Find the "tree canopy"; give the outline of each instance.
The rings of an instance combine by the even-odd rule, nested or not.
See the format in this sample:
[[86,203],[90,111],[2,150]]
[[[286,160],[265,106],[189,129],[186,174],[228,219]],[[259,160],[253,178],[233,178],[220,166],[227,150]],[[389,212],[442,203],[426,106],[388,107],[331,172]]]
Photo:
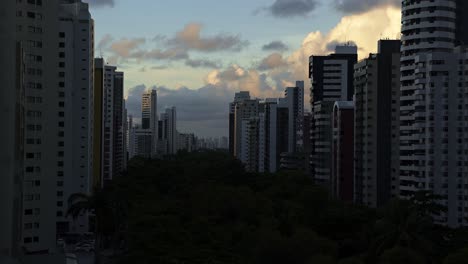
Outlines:
[[120,200],[125,210],[121,234],[125,241],[124,250],[118,257],[118,263],[194,263],[207,264],[211,263],[240,264],[302,264],[325,263],[335,264],[356,263],[445,263],[452,263],[466,255],[466,242],[461,230],[451,230],[433,225],[428,214],[435,207],[413,201],[392,201],[387,208],[376,210],[332,200],[327,191],[314,183],[310,177],[299,172],[282,172],[274,174],[247,173],[240,162],[221,152],[199,152],[190,154],[184,153],[162,160],[135,159],[131,161],[124,176],[115,180],[111,189],[113,198]]

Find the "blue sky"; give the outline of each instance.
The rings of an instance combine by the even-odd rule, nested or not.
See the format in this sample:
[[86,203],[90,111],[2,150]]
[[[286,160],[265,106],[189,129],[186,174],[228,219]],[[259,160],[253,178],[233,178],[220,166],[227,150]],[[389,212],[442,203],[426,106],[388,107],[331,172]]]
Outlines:
[[[139,118],[139,97],[143,90],[153,88],[158,89],[160,110],[173,105],[177,106],[179,119],[178,128],[183,132],[193,132],[202,136],[227,136],[227,105],[236,91],[249,90],[253,96],[261,98],[280,96],[285,87],[292,84],[295,80],[307,78],[307,57],[313,54],[326,54],[333,50],[332,44],[349,41],[355,42],[360,48],[360,55],[375,51],[373,47],[379,37],[394,37],[399,30],[398,11],[399,0],[244,0],[232,1],[207,0],[83,0],[91,3],[91,12],[95,22],[96,56],[102,55],[109,63],[116,65],[125,72],[125,81],[128,111]],[[263,46],[275,41],[271,49],[264,49]],[[370,25],[365,25],[376,19],[380,20]]]

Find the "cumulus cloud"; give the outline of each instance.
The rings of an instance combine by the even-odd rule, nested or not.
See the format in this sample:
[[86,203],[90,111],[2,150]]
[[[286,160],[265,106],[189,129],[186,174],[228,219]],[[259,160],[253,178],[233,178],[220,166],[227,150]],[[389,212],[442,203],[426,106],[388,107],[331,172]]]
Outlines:
[[312,12],[317,6],[318,0],[275,0],[272,5],[271,5],[261,10],[266,11],[275,17],[284,18],[288,18],[300,16],[305,16]]
[[[333,51],[335,44],[351,42],[350,37],[353,37],[352,42],[356,44],[359,48],[358,52],[361,59],[367,56],[372,52],[376,52],[377,42],[379,38],[394,38],[398,36],[400,31],[401,10],[392,6],[368,11],[364,13],[345,16],[340,21],[331,31],[324,33],[317,31],[309,33],[305,38],[300,48],[292,53],[287,59],[289,63],[292,75],[292,78],[300,80],[304,79],[308,79],[308,69],[309,57],[312,55],[326,55]],[[349,32],[359,32],[359,34],[352,34]],[[373,20],[373,24],[368,22]]]
[[203,59],[188,59],[187,61],[186,59],[185,65],[195,68],[214,68],[212,69],[220,68],[222,67],[220,63],[209,60]]
[[287,66],[288,64],[286,60],[284,60],[282,55],[278,53],[272,53],[261,61],[258,67],[258,70],[263,71],[271,70],[276,68],[283,67]]
[[212,70],[206,77],[204,85],[197,89],[190,89],[186,87],[172,88],[161,86],[152,86],[138,85],[128,90],[126,106],[129,114],[134,116],[136,121],[140,120],[141,116],[141,96],[144,91],[148,89],[154,89],[158,90],[158,106],[160,112],[167,108],[174,106],[177,108],[178,122],[178,129],[182,132],[193,132],[201,136],[227,136],[228,132],[228,105],[233,99],[235,93],[242,90],[250,92],[252,97],[262,98],[275,97],[279,97],[283,95],[283,87],[279,88],[275,86],[275,82],[271,80],[267,74],[261,73],[254,69],[247,69],[237,65],[231,65],[223,69]]
[[281,41],[273,41],[269,43],[264,45],[262,48],[263,51],[286,51],[289,49],[287,45]]
[[187,51],[179,48],[159,49],[147,49],[143,47],[147,40],[143,38],[134,38],[130,39],[124,38],[110,44],[109,50],[113,55],[112,57],[115,62],[120,62],[118,61],[125,60],[134,59],[138,61],[147,60],[181,60],[188,59],[189,55],[188,55]]
[[115,1],[113,0],[87,0],[83,1],[89,3],[91,7],[114,7],[115,3]]
[[[359,48],[359,55],[361,59],[368,56],[369,52],[376,52],[377,40],[381,38],[393,38],[399,35],[400,29],[401,10],[391,5],[380,8],[376,8],[360,13],[356,13],[344,16],[334,28],[327,32],[315,31],[308,34],[304,39],[300,48],[293,51],[289,56],[282,56],[277,52],[268,56],[260,62],[268,62],[263,66],[282,65],[287,62],[286,67],[270,67],[264,71],[259,70],[259,65],[248,68],[233,64],[223,68],[214,69],[205,76],[203,85],[198,89],[159,87],[160,92],[159,101],[162,108],[174,105],[178,110],[180,118],[179,127],[181,131],[192,131],[202,136],[214,136],[227,135],[227,126],[228,103],[232,101],[234,93],[241,90],[250,91],[251,95],[258,98],[283,97],[284,87],[293,85],[296,80],[308,80],[308,73],[309,55],[325,55],[331,53],[337,44],[353,41]],[[140,116],[141,86],[133,89],[133,93],[138,93],[137,104],[129,98],[126,106],[137,110],[129,110],[130,113],[136,112],[136,116]],[[309,93],[307,88],[305,102],[308,102]]]
[[102,50],[107,48],[112,42],[114,39],[110,34],[106,34],[99,42],[97,48],[98,46],[98,50]]
[[194,50],[202,52],[208,52],[223,51],[227,50],[232,51],[240,51],[249,44],[248,41],[242,40],[239,35],[219,34],[213,36],[207,37],[202,37],[201,35],[202,25],[197,23],[191,23],[186,25],[184,29],[176,33],[174,37],[168,40],[167,39],[167,44],[174,47],[186,49]]
[[124,38],[111,44],[110,49],[112,52],[121,57],[125,58],[129,58],[133,56],[133,51],[145,43],[147,41],[143,38],[138,38],[130,39]]
[[401,0],[333,0],[333,4],[336,9],[344,13],[362,13],[373,9],[380,6],[389,5],[397,7],[401,6]]

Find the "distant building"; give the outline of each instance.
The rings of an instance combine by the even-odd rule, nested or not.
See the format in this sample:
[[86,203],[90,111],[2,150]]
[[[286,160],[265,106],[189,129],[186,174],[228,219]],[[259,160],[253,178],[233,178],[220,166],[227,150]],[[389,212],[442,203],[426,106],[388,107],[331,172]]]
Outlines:
[[310,57],[310,78],[312,83],[311,94],[311,106],[313,118],[311,128],[312,149],[311,162],[312,175],[317,183],[329,186],[331,178],[332,138],[332,118],[333,108],[336,101],[352,101],[354,90],[353,81],[354,65],[357,61],[357,46],[337,46],[334,54],[326,56],[316,56],[314,55]]
[[366,59],[362,60],[355,65],[354,81],[355,91],[355,164],[354,168],[355,180],[355,202],[372,207],[385,206],[392,197],[398,196],[398,174],[399,138],[400,134],[398,116],[400,106],[399,99],[400,87],[399,83],[400,53],[400,40],[381,40],[379,43],[378,54],[372,54]]
[[294,153],[297,149],[297,145],[302,143],[299,140],[298,133],[300,133],[302,126],[304,111],[304,81],[297,81],[295,87],[289,87],[285,89],[285,99],[284,101],[289,110],[289,130],[288,134],[289,138],[289,142],[288,153]]
[[152,156],[152,140],[153,134],[151,130],[150,129],[132,128],[131,139],[132,144],[132,149],[131,158],[136,157],[151,158]]
[[235,94],[234,102],[229,104],[229,149],[230,153],[234,156],[235,154],[234,149],[235,151],[235,116],[236,104],[244,100],[249,100],[250,98],[250,93],[247,91],[242,91]]
[[259,121],[258,117],[252,117],[250,118],[246,118],[242,120],[241,141],[241,150],[239,158],[245,166],[246,170],[250,172],[257,172],[259,163],[258,157],[259,135]]
[[235,103],[234,122],[234,138],[233,136],[234,144],[234,156],[239,158],[242,152],[242,133],[243,129],[242,126],[244,120],[248,120],[252,117],[258,117],[258,112],[259,100],[247,99],[249,100],[245,100]]
[[151,156],[157,156],[157,150],[158,128],[158,120],[159,122],[158,114],[157,91],[153,89],[142,94],[142,107],[141,105],[142,113],[142,129],[149,129],[152,134],[152,140],[150,144],[151,148]]
[[332,145],[332,163],[331,186],[332,194],[334,197],[343,201],[354,202],[354,103],[351,101],[339,101],[334,104],[332,119],[332,128],[333,132]]

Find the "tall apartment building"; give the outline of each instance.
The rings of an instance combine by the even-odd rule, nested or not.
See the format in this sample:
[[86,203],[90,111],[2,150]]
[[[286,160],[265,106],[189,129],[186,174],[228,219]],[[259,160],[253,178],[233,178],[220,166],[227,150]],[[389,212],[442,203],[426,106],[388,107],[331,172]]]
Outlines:
[[242,152],[242,130],[243,132],[242,125],[244,120],[248,120],[252,117],[257,117],[259,109],[259,100],[253,99],[246,99],[235,103],[234,110],[234,138],[233,136],[234,142],[234,156],[239,158]]
[[158,123],[159,117],[158,119],[157,102],[157,91],[153,89],[142,94],[142,129],[149,129],[152,134],[152,143],[151,141],[152,157],[156,156],[157,152],[158,127]]
[[378,54],[372,54],[366,59],[362,60],[355,65],[354,81],[355,93],[355,160],[354,164],[355,186],[355,202],[372,207],[384,206],[393,196],[397,195],[398,188],[397,173],[399,165],[398,159],[399,153],[398,143],[399,135],[398,113],[399,107],[399,93],[400,85],[399,78],[400,40],[380,40],[378,44]]
[[304,81],[296,81],[296,87],[289,87],[285,89],[285,103],[289,110],[289,142],[288,153],[294,153],[297,149],[297,145],[301,143],[298,141],[301,135],[298,133],[302,131],[302,124],[304,112]]
[[152,101],[151,94],[152,96],[151,91],[147,91],[142,94],[141,108],[142,114],[141,119],[142,117],[142,129],[150,129],[151,115],[151,103]]
[[[60,6],[59,15],[58,63],[59,109],[58,113],[59,121],[59,136],[57,156],[63,158],[63,164],[59,161],[59,168],[57,172],[57,192],[56,213],[57,235],[61,236],[69,233],[82,234],[89,232],[88,218],[86,214],[79,217],[75,220],[70,217],[66,217],[67,199],[72,193],[81,193],[90,194],[92,190],[91,185],[93,148],[92,150],[93,117],[94,51],[94,23],[89,12],[88,5],[79,1],[62,1]],[[61,106],[63,100],[63,109]]]
[[246,170],[249,172],[258,172],[259,160],[259,117],[250,117],[242,120],[241,135],[241,150],[240,154],[239,159],[245,166]]
[[178,150],[178,146],[179,138],[177,130],[177,120],[176,107],[166,108],[165,113],[161,113],[160,118],[158,122],[158,140],[157,145],[158,155],[171,155],[176,154]]
[[167,125],[166,129],[167,131],[168,153],[171,154],[176,154],[177,152],[177,148],[178,138],[177,133],[178,135],[177,128],[177,118],[176,107],[173,107],[166,109]]
[[400,106],[400,179],[399,188],[401,198],[408,198],[420,190],[429,190],[441,196],[440,203],[447,206],[448,211],[436,220],[453,227],[467,224],[468,208],[466,204],[468,185],[466,178],[468,174],[468,126],[466,116],[468,99],[467,92],[468,84],[465,80],[468,54],[465,47],[454,48],[459,45],[468,43],[468,21],[466,1],[430,1],[404,1],[402,7],[401,83]]
[[234,139],[235,131],[235,114],[236,104],[244,100],[249,100],[250,98],[250,93],[247,91],[242,91],[235,94],[234,102],[230,103],[229,108],[229,149],[230,153],[234,156],[235,142],[235,137]]
[[95,59],[94,110],[94,157],[93,161],[94,167],[94,187],[99,188],[112,179],[119,176],[124,169],[124,150],[125,138],[123,117],[124,113],[123,84],[123,73],[117,71],[116,67],[105,64],[102,58]]
[[16,23],[24,24],[26,21],[21,22],[16,16],[16,12],[25,9],[22,5],[17,7],[17,2],[13,0],[9,0],[2,3],[3,12],[0,12],[0,40],[2,44],[2,49],[0,49],[0,68],[3,69],[0,73],[0,81],[2,84],[0,91],[0,117],[4,125],[0,132],[0,143],[2,147],[0,154],[0,211],[1,209],[0,219],[0,257],[7,257],[15,255],[19,248],[19,240],[22,239],[21,234],[22,196],[22,184],[23,172],[21,163],[16,161],[22,160],[22,145],[20,140],[24,140],[21,133],[17,133],[22,126],[20,122],[17,109],[20,104],[22,83],[20,81],[21,74],[16,68],[20,66],[17,59],[21,57],[21,42],[16,41]]
[[352,202],[354,201],[354,125],[354,102],[350,101],[337,101],[333,107],[332,122],[333,137],[332,146],[332,163],[331,186],[332,194],[334,197],[343,201]]
[[68,232],[81,233],[87,231],[86,217],[75,223],[65,217],[67,196],[72,192],[88,192],[92,153],[90,146],[92,131],[91,109],[93,98],[92,92],[93,44],[93,22],[88,10],[88,5],[77,1],[16,1],[8,0],[1,4],[4,11],[0,14],[2,46],[1,57],[2,70],[2,107],[0,113],[5,126],[1,133],[6,142],[2,143],[1,165],[2,169],[1,186],[7,190],[0,190],[2,211],[0,237],[0,255],[40,253],[56,253],[56,239],[62,234]]
[[352,101],[354,91],[353,82],[353,69],[357,59],[357,46],[337,46],[334,54],[326,56],[310,56],[309,76],[312,82],[311,95],[311,106],[313,117],[311,128],[312,151],[311,158],[311,171],[316,182],[320,184],[329,185],[331,177],[332,139],[332,117],[333,107],[336,101]]
[[130,146],[131,151],[130,154],[130,158],[137,157],[151,158],[152,156],[152,141],[153,133],[148,129],[144,129],[136,127],[132,127],[134,128],[131,128],[130,139]]

